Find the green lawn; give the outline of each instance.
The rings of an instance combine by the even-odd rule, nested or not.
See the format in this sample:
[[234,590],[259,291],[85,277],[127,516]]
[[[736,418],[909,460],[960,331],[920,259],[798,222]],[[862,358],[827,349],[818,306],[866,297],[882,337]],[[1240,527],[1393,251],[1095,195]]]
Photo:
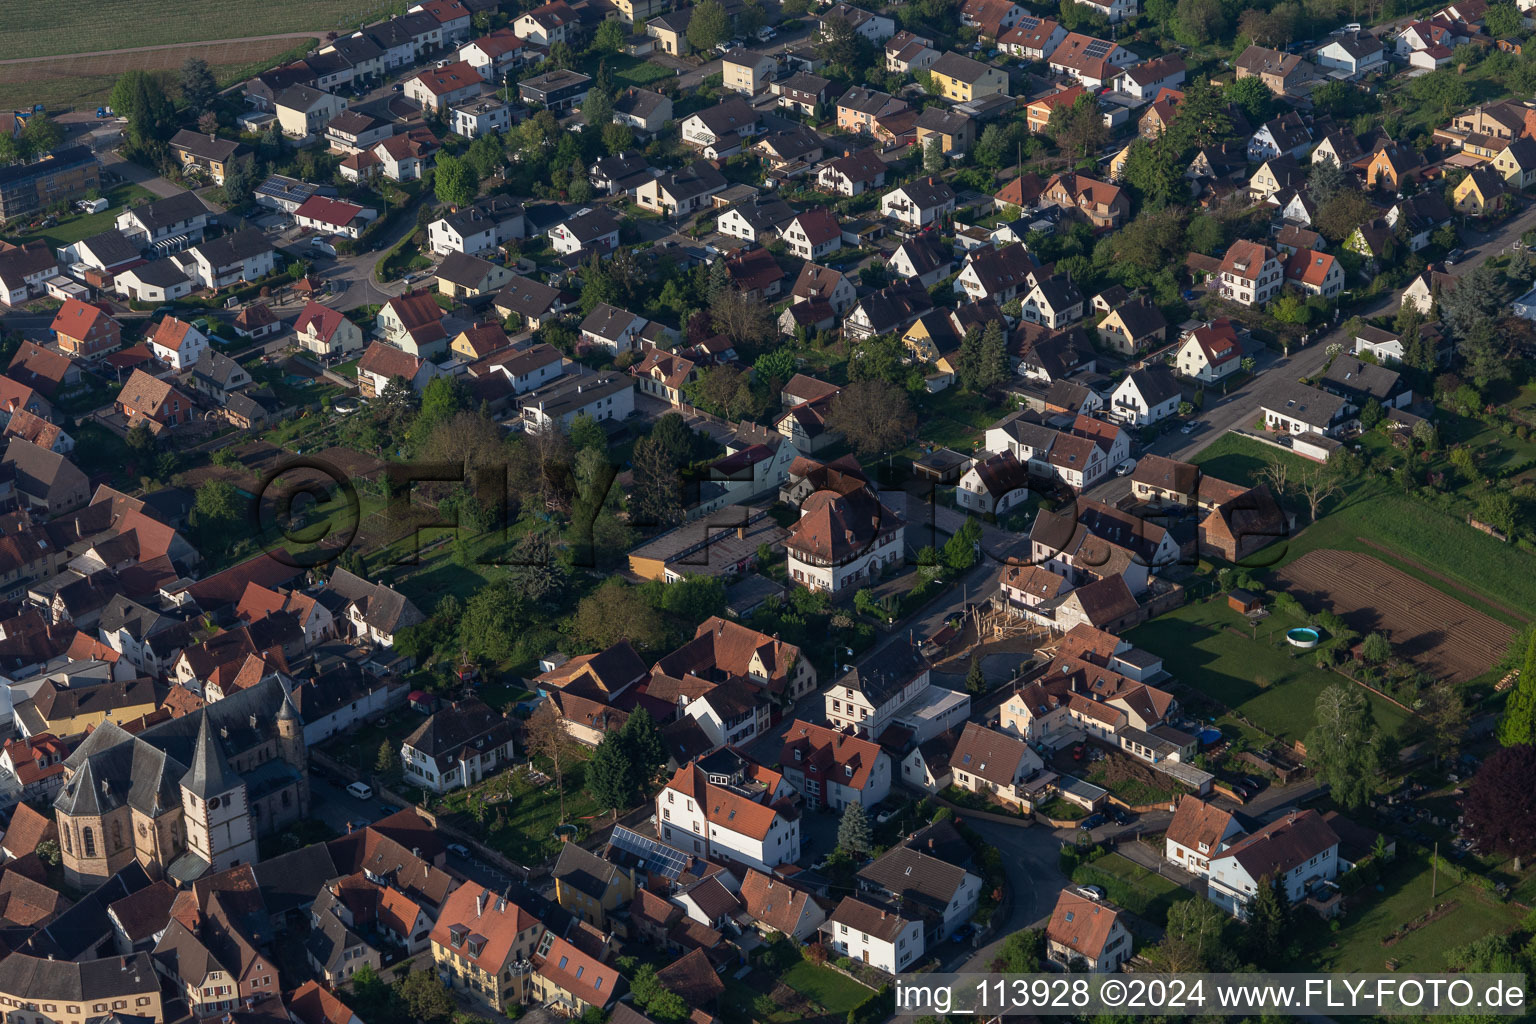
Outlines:
[[1161,927],[1166,926],[1168,911],[1175,903],[1195,897],[1192,892],[1118,854],[1111,853],[1079,866],[1072,873],[1072,880],[1080,885],[1097,885],[1103,888],[1108,900]]
[[[1316,667],[1313,654],[1292,649],[1283,639],[1285,623],[1276,618],[1261,624],[1257,640],[1252,639],[1248,622],[1219,599],[1190,603],[1128,632],[1125,639],[1162,657],[1168,671],[1180,682],[1202,692],[1254,722],[1260,728],[1285,741],[1300,740],[1312,726],[1315,700],[1325,687],[1343,679],[1336,674]],[[1389,733],[1408,721],[1406,712],[1368,693],[1377,723]]]
[[[459,825],[478,834],[486,844],[519,864],[533,865],[558,852],[560,844],[553,831],[561,821],[560,789],[553,782],[553,773],[546,767],[550,780],[533,781],[520,769],[502,773],[472,790],[455,790],[433,806],[458,818]],[[578,760],[567,766],[564,775],[565,821],[582,827],[578,839],[591,828],[610,820],[608,815],[585,788],[585,748],[577,751]],[[484,794],[492,800],[479,821],[470,807]]]
[[873,993],[871,989],[861,983],[825,966],[801,960],[782,975],[781,981],[821,1006],[828,1013],[842,1016],[868,999]]
[[[46,241],[53,248],[64,246],[113,228],[117,217],[129,203],[140,198],[152,200],[155,194],[137,184],[123,183],[104,193],[110,204],[108,209],[97,214],[62,217],[55,226],[20,236],[17,240],[23,243],[39,239]],[[0,6],[6,1],[0,0]]]
[[[1353,894],[1340,931],[1332,932],[1321,922],[1302,912],[1294,935],[1302,950],[1292,969],[1335,973],[1384,971],[1387,959],[1397,960],[1399,971],[1434,972],[1445,969],[1444,952],[1487,935],[1509,932],[1523,916],[1519,908],[1511,904],[1500,904],[1468,882],[1460,882],[1440,871],[1437,894],[1431,898],[1432,871],[1428,857],[1418,853],[1404,854],[1400,845],[1397,861],[1389,868],[1382,881],[1383,893],[1367,887]],[[1389,947],[1382,944],[1398,927],[1429,912],[1434,905],[1453,901],[1459,904],[1451,913],[1407,935]]]
[[[1315,522],[1281,544],[1254,556],[1252,564],[1279,567],[1307,552],[1319,549],[1347,550],[1371,554],[1426,583],[1501,620],[1518,624],[1517,618],[1476,598],[1480,592],[1531,617],[1536,617],[1536,558],[1471,528],[1462,519],[1432,507],[1416,497],[1401,492],[1385,479],[1371,478],[1353,486]],[[1251,482],[1271,457],[1277,456],[1304,465],[1300,458],[1234,435],[1221,437],[1195,459],[1204,471],[1233,482]],[[1423,566],[1398,561],[1365,541],[1370,540]],[[1424,570],[1442,574],[1471,590],[1470,594]],[[1500,443],[1522,443],[1498,434]]]

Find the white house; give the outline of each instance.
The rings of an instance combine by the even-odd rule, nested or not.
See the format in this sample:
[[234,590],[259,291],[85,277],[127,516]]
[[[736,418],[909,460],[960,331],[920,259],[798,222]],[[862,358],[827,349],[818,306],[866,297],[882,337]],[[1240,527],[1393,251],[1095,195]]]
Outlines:
[[795,720],[787,730],[779,761],[784,777],[811,806],[840,810],[850,803],[856,803],[872,809],[889,795],[893,776],[893,765],[889,754],[873,741],[839,732],[828,727]]
[[1241,368],[1242,348],[1235,330],[1228,319],[1220,319],[1188,332],[1176,353],[1174,363],[1177,373],[1207,383],[1219,381]]
[[604,349],[615,354],[626,351],[637,350],[641,347],[641,334],[650,322],[647,318],[629,312],[605,303],[599,303],[580,325],[580,341],[586,346]]
[[953,251],[931,233],[916,236],[903,242],[887,260],[887,272],[896,279],[918,281],[926,288],[937,284],[949,276],[953,267]]
[[1344,398],[1298,382],[1281,380],[1264,397],[1261,404],[1266,429],[1297,435],[1311,433],[1331,435],[1344,420],[1346,402]]
[[1165,859],[1176,867],[1203,878],[1209,873],[1210,859],[1226,849],[1244,830],[1232,813],[1188,794],[1181,800],[1165,834]]
[[605,254],[618,247],[620,221],[606,208],[583,208],[570,217],[550,228],[548,234],[555,252],[567,254],[590,250]]
[[507,718],[478,699],[471,698],[454,702],[434,713],[403,740],[400,752],[402,769],[410,783],[438,794],[473,785],[509,767],[514,757],[513,727]]
[[912,730],[915,742],[921,743],[952,728],[958,730],[970,713],[970,695],[931,684],[928,665],[905,645],[893,645],[868,659],[862,665],[850,666],[823,694],[825,714],[830,725],[841,732],[877,740],[892,723]]
[[336,235],[353,239],[359,238],[368,225],[377,217],[377,211],[341,200],[315,195],[306,200],[294,213],[295,222],[299,227],[329,235]]
[[1134,16],[1139,11],[1139,0],[1080,0],[1092,11],[1104,17],[1113,24]]
[[821,15],[824,24],[827,18],[838,17],[845,19],[857,34],[878,46],[895,35],[895,24],[892,19],[843,2],[836,4]]
[[1221,296],[1248,306],[1263,305],[1280,292],[1284,283],[1283,266],[1276,251],[1260,243],[1244,240],[1239,240],[1232,243],[1222,261],[1218,273]]
[[526,229],[524,210],[521,204],[503,195],[491,195],[479,199],[469,205],[450,210],[428,225],[428,242],[433,252],[442,255],[454,252],[476,255],[494,251],[508,241],[524,237]]
[[882,197],[880,207],[882,215],[910,228],[921,228],[939,221],[955,209],[955,193],[949,186],[932,177],[928,177],[896,188]]
[[683,713],[694,720],[709,739],[714,748],[743,746],[751,743],[771,726],[771,708],[766,700],[758,699],[753,687],[736,681],[726,681],[688,702],[683,708]]
[[1071,280],[1063,275],[1038,280],[1022,297],[1021,314],[1025,320],[1057,330],[1064,328],[1082,318],[1085,300],[1081,292]]
[[585,374],[563,376],[526,394],[521,400],[522,421],[529,432],[537,433],[550,429],[568,430],[575,417],[585,415],[595,420],[623,420],[635,411],[635,390],[633,378],[626,374],[602,372],[595,375]]
[[873,896],[878,905],[899,907],[908,912],[916,911],[924,920],[924,943],[931,947],[949,938],[975,914],[980,898],[983,879],[962,867],[928,853],[923,833],[919,832],[880,856],[859,871],[857,877],[860,890]]
[[1107,903],[1082,894],[1072,889],[1064,889],[1060,894],[1046,930],[1047,954],[1051,960],[1067,966],[1080,957],[1091,973],[1111,973],[1132,956],[1132,936],[1119,917],[1119,910]]
[[797,215],[786,225],[781,233],[782,239],[792,255],[807,261],[817,261],[842,247],[842,229],[834,213],[826,207],[814,207]]
[[835,594],[850,586],[861,586],[901,562],[904,557],[905,524],[902,516],[884,504],[868,490],[860,489],[843,496],[820,492],[801,506],[801,515],[785,541],[789,578],[794,584]]
[[1357,78],[1381,67],[1386,62],[1385,47],[1369,30],[1351,29],[1336,33],[1315,51],[1314,58],[1317,65],[1329,72],[1341,72],[1344,77]]
[[204,243],[171,257],[199,287],[215,289],[242,282],[255,282],[272,272],[275,266],[275,251],[260,230],[246,228]]
[[189,323],[168,315],[157,324],[154,332],[148,339],[150,349],[156,358],[179,371],[190,370],[208,349],[209,342],[205,334]]
[[767,787],[747,790],[745,775],[716,775],[706,772],[697,760],[681,767],[656,797],[656,824],[661,840],[706,859],[719,858],[734,860],[766,872],[781,864],[797,861],[800,856],[801,834],[798,814],[792,817],[771,806],[776,799],[793,793],[787,782],[769,772]]
[[1183,395],[1172,372],[1165,365],[1151,364],[1129,374],[1112,391],[1109,407],[1110,415],[1122,423],[1133,426],[1148,426],[1176,414]]
[[991,729],[976,722],[967,722],[949,761],[955,786],[968,791],[992,797],[1011,805],[1017,805],[1027,800],[1021,785],[1043,770],[1043,761],[1028,744],[1017,736]]
[[895,909],[879,907],[852,896],[846,896],[822,926],[825,943],[839,956],[866,963],[892,974],[903,971],[917,961],[925,951],[922,921]]
[[976,459],[959,481],[955,493],[956,503],[962,507],[979,513],[1001,516],[1028,500],[1028,468],[1010,450],[997,454],[982,453],[983,457]]
[[118,215],[115,221],[116,229],[141,248],[153,247],[164,252],[176,251],[201,241],[208,222],[208,210],[193,192],[183,192],[129,209]]
[[1331,298],[1343,291],[1345,280],[1343,267],[1333,255],[1323,251],[1301,248],[1287,258],[1284,269],[1286,281],[1308,295]]
[[1288,901],[1293,906],[1301,902],[1316,882],[1333,880],[1339,872],[1339,837],[1317,811],[1306,810],[1289,814],[1234,843],[1210,858],[1207,890],[1208,898],[1238,918],[1246,920],[1248,907],[1265,879],[1274,879],[1282,885]]

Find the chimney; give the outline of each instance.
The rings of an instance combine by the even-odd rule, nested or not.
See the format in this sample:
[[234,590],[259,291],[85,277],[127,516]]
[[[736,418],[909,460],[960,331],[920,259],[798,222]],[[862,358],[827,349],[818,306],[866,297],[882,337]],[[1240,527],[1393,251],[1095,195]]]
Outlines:
[[737,527],[737,536],[739,540],[745,540],[746,534],[746,527],[743,525]]
[[928,842],[928,847],[930,850],[934,849],[935,843],[934,839],[931,837],[929,837]]

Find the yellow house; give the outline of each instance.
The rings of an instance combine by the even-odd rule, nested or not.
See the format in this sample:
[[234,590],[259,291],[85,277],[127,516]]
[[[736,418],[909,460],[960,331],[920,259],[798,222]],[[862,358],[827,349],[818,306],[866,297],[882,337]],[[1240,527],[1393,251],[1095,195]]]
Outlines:
[[687,39],[686,32],[691,13],[690,8],[651,18],[646,22],[645,29],[646,33],[656,39],[662,51],[675,56],[685,56],[691,52],[692,48]]
[[47,732],[60,737],[78,736],[101,725],[108,717],[119,723],[134,721],[153,712],[157,706],[153,684],[148,678],[83,687],[66,688],[58,686],[50,680],[43,683],[33,696],[16,707],[14,715],[25,736]]
[[1108,346],[1123,355],[1132,355],[1152,348],[1166,340],[1167,334],[1166,321],[1156,307],[1142,300],[1124,303],[1107,314],[1097,327],[1100,339]]
[[1008,77],[1006,72],[953,52],[945,52],[928,70],[932,77],[935,94],[955,102],[965,102],[982,97],[994,95],[1008,95]]
[[469,881],[448,895],[430,937],[433,959],[441,975],[448,979],[450,988],[499,1013],[525,1001],[527,975],[514,967],[531,959],[544,927],[538,919],[515,903],[477,884]]
[[237,142],[184,129],[177,132],[168,145],[184,170],[200,172],[207,175],[215,184],[222,185],[227,174],[236,163],[242,164],[249,170],[253,161],[253,154],[249,147]]
[[618,12],[620,19],[632,25],[638,20],[644,20],[667,9],[669,5],[668,0],[614,0],[614,5]]
[[1492,159],[1492,165],[1502,176],[1510,188],[1523,189],[1536,182],[1536,141],[1525,136],[1510,143]]
[[558,904],[573,915],[605,932],[610,931],[609,914],[615,910],[629,905],[635,895],[635,881],[633,873],[620,870],[616,865],[573,843],[563,844],[553,872]]
[[907,359],[915,364],[932,366],[935,371],[926,377],[929,392],[939,392],[954,382],[958,372],[958,341],[955,328],[948,315],[941,312],[930,312],[917,320],[904,333],[901,340]]
[[1480,167],[1472,170],[1453,192],[1453,206],[1459,213],[1481,215],[1501,210],[1507,201],[1507,191],[1504,179],[1491,169]]
[[963,152],[969,149],[974,139],[974,127],[972,119],[961,114],[936,107],[931,107],[922,111],[916,121],[916,142],[919,150],[923,150],[930,138],[938,139],[940,153]]
[[775,58],[746,49],[738,48],[730,51],[722,57],[722,79],[724,88],[751,97],[765,91],[776,74],[778,63]]
[[603,1010],[612,1005],[623,978],[616,969],[584,953],[551,931],[546,931],[540,942],[534,961],[534,971],[529,978],[529,999],[551,1007],[560,1015],[573,1018],[580,1017],[589,1009]]
[[1108,166],[1108,178],[1112,181],[1123,180],[1125,167],[1128,161],[1132,146],[1128,145],[1112,158]]

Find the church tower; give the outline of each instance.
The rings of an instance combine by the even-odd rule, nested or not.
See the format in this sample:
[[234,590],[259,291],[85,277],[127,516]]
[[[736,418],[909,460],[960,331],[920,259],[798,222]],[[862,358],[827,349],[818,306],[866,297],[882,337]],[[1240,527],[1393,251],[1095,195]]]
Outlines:
[[203,710],[192,765],[181,781],[187,849],[209,865],[211,871],[220,872],[238,864],[250,864],[258,861],[258,847],[254,834],[246,784],[241,777],[230,769],[222,746],[212,733],[208,712]]
[[282,702],[276,717],[279,756],[299,773],[298,796],[301,816],[308,817],[310,800],[308,777],[307,746],[304,738],[302,720],[289,695],[285,690]]

